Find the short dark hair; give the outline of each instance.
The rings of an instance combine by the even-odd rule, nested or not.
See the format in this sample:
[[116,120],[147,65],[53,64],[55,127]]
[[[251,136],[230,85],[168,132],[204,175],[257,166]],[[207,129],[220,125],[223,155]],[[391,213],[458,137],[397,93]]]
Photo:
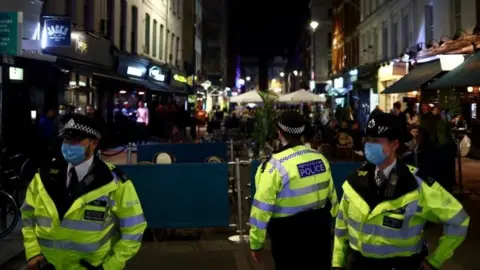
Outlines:
[[397,109],[401,109],[401,103],[398,101],[394,103],[393,106],[393,107]]

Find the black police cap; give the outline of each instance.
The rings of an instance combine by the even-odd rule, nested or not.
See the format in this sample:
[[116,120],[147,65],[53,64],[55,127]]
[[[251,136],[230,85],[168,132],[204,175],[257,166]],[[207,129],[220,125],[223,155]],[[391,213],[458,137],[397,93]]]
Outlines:
[[102,136],[101,135],[101,130],[102,128],[100,123],[94,119],[90,117],[84,115],[78,114],[74,114],[69,117],[64,127],[62,134],[63,137],[79,138],[81,139],[88,138],[100,140]]
[[369,120],[367,124],[366,132],[366,136],[371,137],[377,138],[382,137],[386,138],[391,141],[396,140],[400,138],[400,120],[398,116],[391,114],[383,113],[379,113],[373,115]]
[[293,135],[301,135],[304,133],[305,129],[306,122],[304,118],[300,113],[293,111],[288,111],[281,114],[278,120],[277,126],[282,132],[287,133]]

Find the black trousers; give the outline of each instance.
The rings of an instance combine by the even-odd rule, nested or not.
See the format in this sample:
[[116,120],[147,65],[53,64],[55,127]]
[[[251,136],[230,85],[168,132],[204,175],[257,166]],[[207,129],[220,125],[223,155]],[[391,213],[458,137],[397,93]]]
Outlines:
[[353,251],[350,267],[350,270],[362,270],[366,269],[383,270],[419,270],[423,261],[425,257],[425,254],[417,254],[407,257],[402,257],[383,259],[379,259],[369,258],[362,256],[358,251]]
[[295,270],[299,269],[306,270],[310,269],[323,270],[331,270],[331,242],[332,238],[331,231],[331,218],[329,210],[325,209],[318,209],[305,212],[289,217],[283,218],[275,218],[270,221],[268,231],[271,243],[271,250],[275,265],[275,270]]

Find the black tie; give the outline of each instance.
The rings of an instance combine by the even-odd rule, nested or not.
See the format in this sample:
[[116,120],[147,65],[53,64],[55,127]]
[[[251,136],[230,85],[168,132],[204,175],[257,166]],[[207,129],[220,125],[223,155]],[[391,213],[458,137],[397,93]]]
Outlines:
[[79,182],[78,176],[74,167],[73,166],[70,170],[70,181],[68,187],[68,189],[71,191],[69,192],[73,191],[73,190]]
[[384,173],[382,172],[384,171],[379,170],[375,179],[376,183],[378,187],[382,186],[382,185],[387,179]]

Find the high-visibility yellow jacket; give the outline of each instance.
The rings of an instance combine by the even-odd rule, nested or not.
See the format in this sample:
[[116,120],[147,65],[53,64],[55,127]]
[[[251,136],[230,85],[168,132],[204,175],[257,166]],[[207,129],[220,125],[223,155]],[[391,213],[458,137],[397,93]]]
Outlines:
[[329,163],[323,155],[302,145],[292,147],[288,147],[284,150],[272,155],[267,164],[262,164],[257,171],[255,178],[256,190],[252,206],[250,218],[250,248],[253,250],[258,250],[262,248],[265,240],[267,226],[271,218],[278,218],[291,216],[308,210],[324,208],[330,200],[331,206],[331,215],[335,217],[338,207],[337,196],[331,174],[331,169]]
[[365,198],[368,197],[368,190],[375,187],[367,185],[375,172],[375,165],[367,164],[350,176],[343,186],[344,194],[341,200],[335,227],[334,247],[332,267],[345,267],[347,255],[348,246],[361,253],[364,257],[380,259],[412,256],[422,252],[423,244],[423,232],[424,226],[427,221],[444,224],[444,235],[440,238],[439,245],[434,253],[430,255],[427,259],[432,266],[439,268],[449,258],[453,255],[453,251],[459,246],[466,236],[469,222],[469,217],[459,202],[448,192],[432,179],[425,176],[414,167],[397,162],[395,179],[397,186],[392,199],[379,203],[372,210]]
[[102,265],[105,270],[117,270],[125,268],[125,263],[137,253],[141,245],[143,233],[147,225],[145,220],[140,202],[132,182],[123,175],[119,177],[120,172],[111,165],[107,164],[112,173],[112,181],[76,199],[62,219],[59,218],[55,204],[47,191],[39,173],[35,175],[28,188],[24,205],[21,208],[23,226],[22,230],[27,260],[41,254],[59,270],[66,269],[70,270],[84,269],[79,263],[82,258],[94,265]]

